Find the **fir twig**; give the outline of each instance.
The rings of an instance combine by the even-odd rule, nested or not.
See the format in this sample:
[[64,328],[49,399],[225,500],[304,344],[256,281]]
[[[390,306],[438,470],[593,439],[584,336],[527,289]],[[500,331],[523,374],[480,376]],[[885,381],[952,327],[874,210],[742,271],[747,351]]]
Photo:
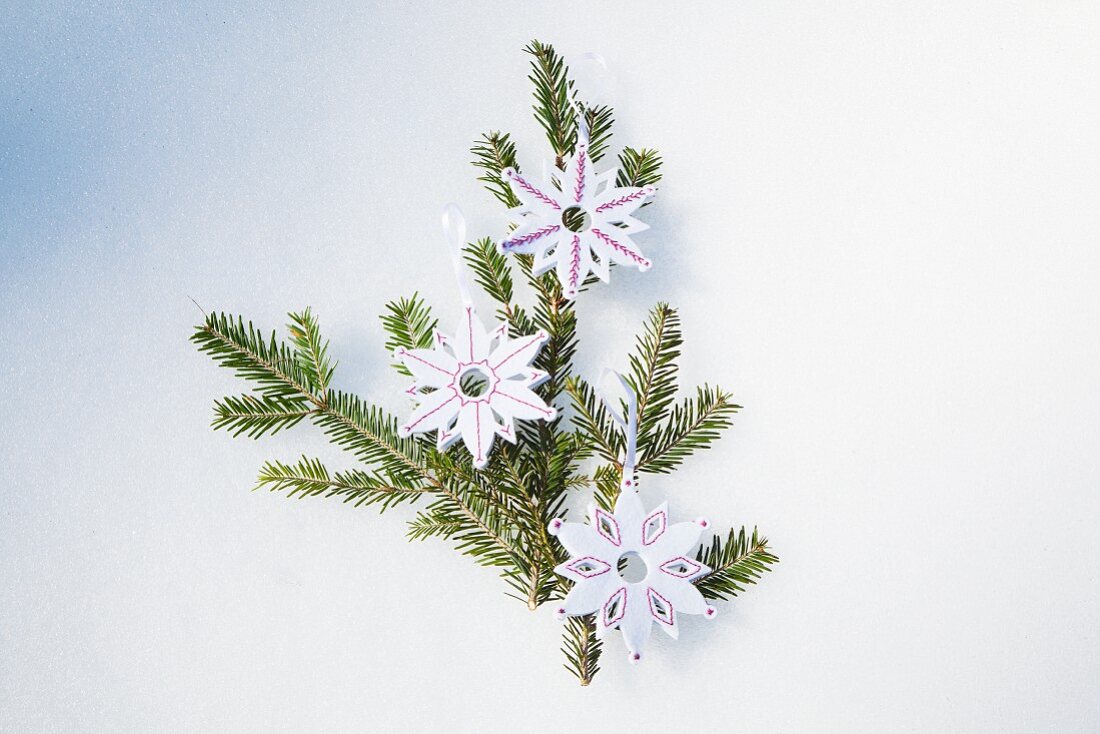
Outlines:
[[328,355],[328,341],[321,341],[318,321],[307,307],[303,312],[288,314],[291,321],[288,328],[299,365],[303,372],[307,376],[314,391],[321,393],[328,389],[335,369]]
[[744,591],[746,585],[753,584],[780,559],[769,551],[767,538],[759,537],[755,527],[749,537],[744,527],[737,531],[731,529],[724,544],[719,535],[714,535],[711,544],[700,549],[695,558],[713,569],[708,575],[694,582],[697,587],[706,598],[724,600],[736,596]]
[[571,617],[566,620],[563,637],[562,651],[566,658],[565,668],[576,677],[582,686],[587,686],[598,672],[603,643],[595,634],[595,620],[593,615],[578,617]]
[[[432,344],[432,340],[438,321],[432,317],[431,310],[416,292],[411,297],[389,302],[385,306],[386,312],[379,316],[384,329],[389,336],[385,344],[386,349],[392,352],[400,348],[409,350],[430,348]],[[410,372],[402,363],[395,361],[392,366],[402,375],[411,376]]]
[[576,113],[570,101],[570,89],[567,66],[552,46],[534,40],[524,50],[532,56],[530,79],[535,88],[535,117],[544,131],[556,156],[556,163],[559,168],[563,167],[565,158],[574,151],[576,143]]
[[720,437],[720,432],[732,426],[732,416],[742,407],[733,403],[730,395],[717,388],[706,385],[697,389],[696,397],[685,399],[681,404],[674,407],[667,419],[655,429],[644,451],[639,448],[638,472],[668,473],[681,464],[685,458],[697,450],[707,448]]
[[424,493],[432,490],[428,487],[411,488],[394,486],[369,473],[357,470],[332,473],[317,459],[303,456],[296,464],[286,464],[276,461],[267,462],[260,471],[255,489],[267,489],[273,492],[286,492],[288,497],[308,497],[315,496],[338,497],[356,507],[378,505],[383,511],[397,504],[414,500]]
[[490,193],[509,208],[514,208],[521,203],[501,174],[507,167],[519,172],[520,168],[517,159],[515,146],[507,133],[493,131],[482,135],[469,151],[474,157],[472,164],[486,172],[476,180],[483,182]]
[[662,160],[657,150],[644,148],[637,150],[626,146],[618,157],[619,165],[616,181],[616,186],[623,187],[642,187],[657,184],[661,179],[660,169],[662,164]]
[[215,402],[215,417],[212,423],[214,429],[224,428],[236,436],[244,434],[251,438],[258,438],[268,433],[273,434],[281,430],[291,428],[314,412],[307,401],[297,397],[279,397],[246,394],[239,396],[229,396]]

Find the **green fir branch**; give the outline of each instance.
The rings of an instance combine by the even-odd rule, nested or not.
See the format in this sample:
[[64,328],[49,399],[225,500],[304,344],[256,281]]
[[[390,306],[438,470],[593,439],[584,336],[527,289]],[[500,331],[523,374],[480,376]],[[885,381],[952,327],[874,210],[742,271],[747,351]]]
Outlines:
[[732,396],[719,389],[705,385],[697,389],[696,397],[686,399],[672,410],[667,419],[655,429],[644,451],[639,449],[638,471],[649,473],[669,473],[683,462],[686,457],[698,450],[709,448],[712,443],[720,437],[721,432],[732,425],[732,416],[742,408],[732,402]]
[[535,100],[534,110],[536,119],[544,131],[556,156],[556,163],[559,168],[563,167],[565,157],[573,153],[576,143],[576,113],[570,101],[570,86],[567,66],[552,46],[534,40],[524,50],[531,55],[531,71],[529,77],[535,88],[534,94]]
[[358,470],[330,473],[320,460],[303,456],[296,464],[287,464],[276,461],[269,461],[261,468],[255,489],[266,489],[273,492],[285,492],[287,496],[300,498],[316,496],[335,497],[356,507],[378,505],[382,511],[400,503],[414,501],[432,488],[424,487],[416,488],[396,487],[371,474]]
[[609,411],[595,390],[585,380],[575,377],[567,380],[565,389],[571,398],[575,413],[573,417],[573,425],[585,438],[598,455],[606,461],[618,464],[620,454],[624,446],[622,432],[614,422]]
[[562,650],[566,658],[565,668],[584,686],[588,686],[599,670],[599,663],[602,653],[603,641],[597,638],[594,615],[567,618],[564,626]]
[[635,350],[630,357],[630,373],[627,379],[636,393],[638,406],[638,444],[640,452],[646,450],[659,423],[668,413],[678,388],[678,361],[683,341],[678,312],[665,303],[659,303],[651,311],[642,333],[637,337]]
[[[438,320],[432,317],[431,310],[416,292],[411,297],[389,302],[385,306],[386,311],[380,317],[383,328],[389,336],[384,347],[392,353],[400,347],[409,350],[430,348]],[[394,361],[393,366],[400,374],[411,377],[411,373],[402,363]]]
[[613,108],[605,106],[582,107],[585,121],[589,134],[589,154],[593,162],[600,162],[610,146],[614,121],[614,113]]
[[310,309],[306,308],[303,312],[289,314],[290,321],[288,329],[299,365],[304,374],[308,376],[312,390],[322,394],[329,387],[335,368],[330,359],[328,352],[329,342],[321,340],[318,321],[312,314]]
[[616,181],[616,187],[642,187],[655,185],[661,180],[662,176],[660,172],[662,160],[658,152],[654,149],[634,149],[626,146],[618,157],[619,166]]
[[700,549],[696,557],[698,561],[704,563],[712,569],[709,574],[694,582],[696,586],[706,598],[725,600],[744,592],[747,585],[753,584],[779,560],[769,549],[767,538],[759,537],[755,527],[749,537],[744,527],[738,531],[730,530],[724,544],[720,536],[714,535],[711,544]]
[[475,282],[495,301],[499,304],[506,318],[511,312],[511,303],[514,297],[514,287],[509,260],[506,255],[499,250],[491,238],[486,237],[469,244],[464,249],[464,259],[474,273]]
[[302,368],[295,353],[276,339],[274,332],[268,341],[250,322],[246,325],[241,317],[234,318],[224,314],[209,314],[204,323],[196,328],[190,339],[201,352],[208,354],[218,364],[234,371],[237,376],[257,384],[261,394],[273,398],[304,398],[317,405],[323,405],[323,398],[313,392],[310,378]]
[[503,171],[508,168],[520,172],[515,146],[507,133],[493,131],[482,135],[469,151],[474,157],[472,164],[485,172],[477,180],[482,182],[490,193],[509,208],[517,207],[521,203],[503,177]]
[[267,434],[274,434],[282,430],[291,428],[314,412],[307,400],[297,397],[277,397],[262,395],[245,394],[240,396],[229,396],[215,402],[215,416],[211,426],[215,429],[225,429],[235,436],[245,435],[255,439]]

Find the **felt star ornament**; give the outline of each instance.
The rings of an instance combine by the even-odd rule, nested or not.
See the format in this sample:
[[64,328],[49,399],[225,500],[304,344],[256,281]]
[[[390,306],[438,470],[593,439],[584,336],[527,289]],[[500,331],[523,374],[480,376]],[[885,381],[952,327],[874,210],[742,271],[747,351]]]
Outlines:
[[514,339],[508,337],[506,324],[500,324],[488,332],[472,306],[466,305],[454,337],[436,331],[431,349],[399,349],[394,353],[413,375],[416,382],[406,391],[418,404],[409,418],[397,431],[403,437],[415,433],[437,431],[437,446],[441,451],[461,437],[477,468],[487,465],[496,435],[512,443],[516,442],[515,420],[553,420],[557,412],[532,390],[549,375],[529,365],[549,336],[543,331]]
[[593,273],[606,283],[609,279],[611,262],[645,271],[651,267],[651,263],[632,241],[631,236],[649,227],[631,215],[656,192],[653,187],[615,187],[616,169],[597,175],[586,142],[581,142],[560,177],[560,187],[550,183],[537,185],[510,167],[501,172],[522,204],[511,211],[521,218],[518,228],[498,245],[501,251],[534,254],[534,271],[536,275],[555,268],[565,298],[574,299],[588,274]]
[[[641,660],[651,627],[655,624],[673,638],[678,638],[681,614],[701,614],[712,620],[718,611],[708,604],[692,582],[710,573],[711,569],[690,556],[698,544],[701,531],[708,526],[707,520],[669,524],[667,502],[647,514],[636,491],[625,487],[618,498],[613,514],[594,506],[590,510],[588,524],[555,519],[548,528],[570,555],[570,559],[555,568],[556,573],[574,582],[573,588],[555,611],[559,617],[596,614],[596,635],[602,638],[610,629],[621,628],[631,662]],[[637,579],[627,580],[619,566],[629,563],[636,565],[644,563],[644,570]]]

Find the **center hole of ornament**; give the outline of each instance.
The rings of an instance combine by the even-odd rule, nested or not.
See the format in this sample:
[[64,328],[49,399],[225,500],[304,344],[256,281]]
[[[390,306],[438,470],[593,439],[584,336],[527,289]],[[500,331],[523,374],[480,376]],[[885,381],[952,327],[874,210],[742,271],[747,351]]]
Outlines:
[[588,230],[591,225],[591,218],[587,211],[578,206],[573,206],[564,210],[562,214],[562,224],[569,230],[573,232],[583,232]]
[[487,372],[477,367],[471,367],[460,377],[460,389],[464,396],[470,398],[479,398],[484,396],[488,392],[490,381],[490,377]]
[[629,551],[620,556],[617,563],[617,570],[623,580],[629,583],[636,583],[645,579],[648,574],[648,568],[645,562],[637,552]]

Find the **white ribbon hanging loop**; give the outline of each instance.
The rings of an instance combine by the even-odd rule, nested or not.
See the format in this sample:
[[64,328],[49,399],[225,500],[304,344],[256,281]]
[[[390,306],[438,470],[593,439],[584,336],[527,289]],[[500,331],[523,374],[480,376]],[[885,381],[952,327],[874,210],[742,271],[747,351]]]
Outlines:
[[463,261],[462,252],[466,239],[466,222],[461,208],[456,203],[449,203],[442,208],[441,219],[444,236],[450,252],[459,291],[464,306],[472,305],[472,300],[465,272],[465,265]]
[[578,100],[579,93],[583,90],[585,104],[590,108],[595,107],[602,103],[607,83],[607,64],[603,56],[593,52],[588,52],[570,61],[570,70],[574,83],[573,92],[569,100],[577,115],[578,143],[588,143],[590,134],[583,108]]
[[601,374],[600,384],[606,381],[608,375],[614,376],[617,380],[625,393],[627,411],[625,416],[619,412],[618,407],[619,401],[610,399],[602,389],[597,389],[598,394],[615,422],[623,429],[626,445],[620,489],[637,490],[634,481],[634,475],[636,463],[637,425],[637,396],[625,378],[616,371],[608,369]]

